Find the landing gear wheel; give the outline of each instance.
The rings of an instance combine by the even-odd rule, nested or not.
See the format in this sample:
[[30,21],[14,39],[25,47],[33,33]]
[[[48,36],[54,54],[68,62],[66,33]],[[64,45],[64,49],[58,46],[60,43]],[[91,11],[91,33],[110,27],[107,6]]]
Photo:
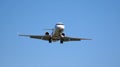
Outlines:
[[63,44],[63,40],[60,40],[60,43]]
[[52,43],[52,41],[53,40],[49,39],[49,43]]
[[51,36],[48,41],[50,42],[48,43],[52,43],[52,41]]

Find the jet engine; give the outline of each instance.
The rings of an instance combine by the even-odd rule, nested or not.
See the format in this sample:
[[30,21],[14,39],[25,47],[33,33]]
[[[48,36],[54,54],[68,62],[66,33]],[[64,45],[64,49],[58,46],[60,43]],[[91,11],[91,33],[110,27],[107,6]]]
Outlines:
[[63,33],[62,32],[60,36],[62,37],[65,37],[65,34]]
[[62,36],[65,36],[65,33],[62,33]]
[[62,33],[61,36],[60,43],[63,44],[65,35],[65,33]]
[[52,40],[50,34],[49,36],[49,32],[47,32],[45,33],[46,39],[50,42],[48,43],[52,43]]
[[49,32],[46,32],[45,35],[49,35]]

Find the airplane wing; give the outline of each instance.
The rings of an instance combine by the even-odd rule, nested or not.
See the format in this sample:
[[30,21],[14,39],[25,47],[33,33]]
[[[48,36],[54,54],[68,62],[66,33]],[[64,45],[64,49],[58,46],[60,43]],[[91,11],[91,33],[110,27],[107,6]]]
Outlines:
[[[48,41],[51,37],[50,35],[45,36],[45,35],[19,35],[19,36],[26,36],[26,37],[34,38],[35,39],[47,40]],[[65,37],[63,37],[63,39],[62,39],[64,42],[67,42],[68,41],[92,40],[87,38],[73,38],[73,37],[67,37],[65,36]],[[56,42],[57,40],[61,40],[59,38],[57,39]],[[54,40],[55,41],[55,40]]]
[[49,34],[48,36],[42,35],[18,35],[20,36],[24,36],[36,39],[49,40],[51,36]]
[[75,41],[86,40],[91,40],[93,39],[83,38],[77,38],[69,37],[65,37],[64,36],[63,41]]

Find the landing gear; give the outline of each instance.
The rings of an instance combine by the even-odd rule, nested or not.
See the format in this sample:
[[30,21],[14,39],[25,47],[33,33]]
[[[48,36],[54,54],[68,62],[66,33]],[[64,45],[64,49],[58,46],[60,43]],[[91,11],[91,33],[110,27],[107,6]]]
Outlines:
[[53,40],[49,39],[49,43],[52,43],[52,41]]
[[49,43],[52,43],[52,40],[50,36]]
[[60,42],[62,45],[64,41],[64,37],[61,37]]
[[62,37],[60,39],[60,43],[63,44],[65,35],[65,33],[63,33],[59,36]]
[[63,40],[60,40],[60,43],[63,44]]

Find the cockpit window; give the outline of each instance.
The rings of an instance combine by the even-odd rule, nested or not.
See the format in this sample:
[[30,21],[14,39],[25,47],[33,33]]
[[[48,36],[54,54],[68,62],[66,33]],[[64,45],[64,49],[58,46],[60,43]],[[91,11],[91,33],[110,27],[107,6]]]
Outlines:
[[61,22],[59,22],[55,25],[65,25]]
[[55,24],[58,25],[65,25],[63,24]]

